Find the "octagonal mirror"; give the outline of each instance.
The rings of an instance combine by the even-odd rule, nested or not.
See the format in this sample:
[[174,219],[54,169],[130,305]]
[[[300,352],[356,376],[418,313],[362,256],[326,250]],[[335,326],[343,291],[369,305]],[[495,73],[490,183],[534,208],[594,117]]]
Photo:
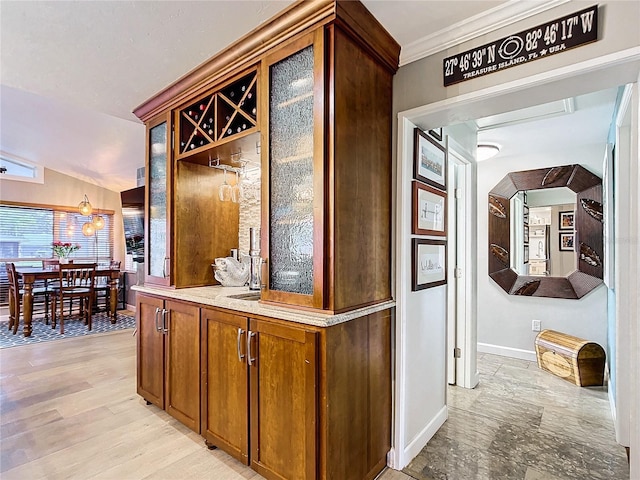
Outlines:
[[575,299],[581,298],[603,282],[603,226],[602,183],[600,178],[578,164],[510,173],[489,192],[489,220],[488,224],[489,246],[489,276],[509,294],[514,295]]

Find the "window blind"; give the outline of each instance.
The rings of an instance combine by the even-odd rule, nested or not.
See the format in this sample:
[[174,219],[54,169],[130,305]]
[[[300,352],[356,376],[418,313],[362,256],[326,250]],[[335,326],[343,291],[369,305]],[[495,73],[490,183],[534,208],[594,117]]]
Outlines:
[[68,242],[80,245],[80,249],[72,253],[69,258],[77,262],[91,262],[108,264],[113,257],[114,244],[113,223],[113,214],[98,213],[105,221],[105,227],[89,237],[83,235],[81,226],[86,222],[90,222],[92,217],[82,216],[77,211],[42,207],[6,205],[0,205],[0,304],[6,304],[8,300],[8,287],[5,262],[12,262],[22,266],[40,266],[43,258],[54,258],[52,247],[54,241]]

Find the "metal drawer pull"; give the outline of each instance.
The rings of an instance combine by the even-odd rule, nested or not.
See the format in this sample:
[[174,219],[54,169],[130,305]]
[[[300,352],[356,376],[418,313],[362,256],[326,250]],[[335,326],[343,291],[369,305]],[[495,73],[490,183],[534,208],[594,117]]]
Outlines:
[[256,333],[249,330],[247,333],[247,362],[249,366],[252,366],[256,359],[256,358],[251,356],[251,338],[256,335]]
[[242,362],[245,356],[245,355],[241,353],[241,338],[245,331],[240,328],[238,328],[237,337],[237,353],[239,361]]

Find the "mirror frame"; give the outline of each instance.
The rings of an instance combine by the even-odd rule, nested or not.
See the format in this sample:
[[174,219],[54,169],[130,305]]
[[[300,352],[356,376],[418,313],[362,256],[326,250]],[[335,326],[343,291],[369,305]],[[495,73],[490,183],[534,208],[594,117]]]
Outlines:
[[[573,299],[579,299],[603,283],[604,236],[603,227],[602,183],[599,177],[578,164],[508,173],[489,193],[488,234],[488,274],[506,292],[511,295]],[[510,267],[510,200],[518,191],[535,190],[558,187],[567,187],[576,193],[575,230],[576,269],[566,277],[536,276],[520,275]]]

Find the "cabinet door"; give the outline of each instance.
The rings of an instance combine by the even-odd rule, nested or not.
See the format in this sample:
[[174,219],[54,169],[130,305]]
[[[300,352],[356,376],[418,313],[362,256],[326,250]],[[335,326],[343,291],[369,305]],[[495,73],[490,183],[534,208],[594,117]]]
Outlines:
[[262,225],[269,231],[262,235],[262,256],[268,258],[263,299],[318,308],[322,308],[324,249],[324,203],[325,199],[324,176],[324,44],[321,28],[270,54],[263,63],[262,91],[269,91],[262,98],[261,111],[266,112],[262,117],[266,123],[262,129],[262,154],[263,172]]
[[250,374],[251,420],[251,467],[266,478],[289,479],[316,479],[317,411],[316,334],[305,330],[259,320],[251,319],[247,356]]
[[170,148],[171,130],[170,115],[166,114],[147,124],[147,131],[146,198],[146,206],[145,219],[146,225],[145,240],[146,268],[145,283],[164,285],[171,285],[170,246],[171,198],[172,174]]
[[202,328],[203,332],[202,355],[202,367],[203,377],[202,388],[201,433],[208,442],[224,450],[245,464],[249,464],[249,449],[248,370],[246,362],[246,335],[248,324],[247,317],[210,309],[202,309]]
[[164,337],[159,319],[160,311],[165,307],[162,299],[148,296],[138,293],[136,299],[137,335],[136,339],[137,347],[137,393],[145,399],[161,408],[164,408]]
[[166,345],[165,349],[166,365],[165,400],[165,410],[185,425],[199,433],[200,429],[200,309],[196,306],[180,302],[166,300],[165,307],[167,311],[165,318]]

